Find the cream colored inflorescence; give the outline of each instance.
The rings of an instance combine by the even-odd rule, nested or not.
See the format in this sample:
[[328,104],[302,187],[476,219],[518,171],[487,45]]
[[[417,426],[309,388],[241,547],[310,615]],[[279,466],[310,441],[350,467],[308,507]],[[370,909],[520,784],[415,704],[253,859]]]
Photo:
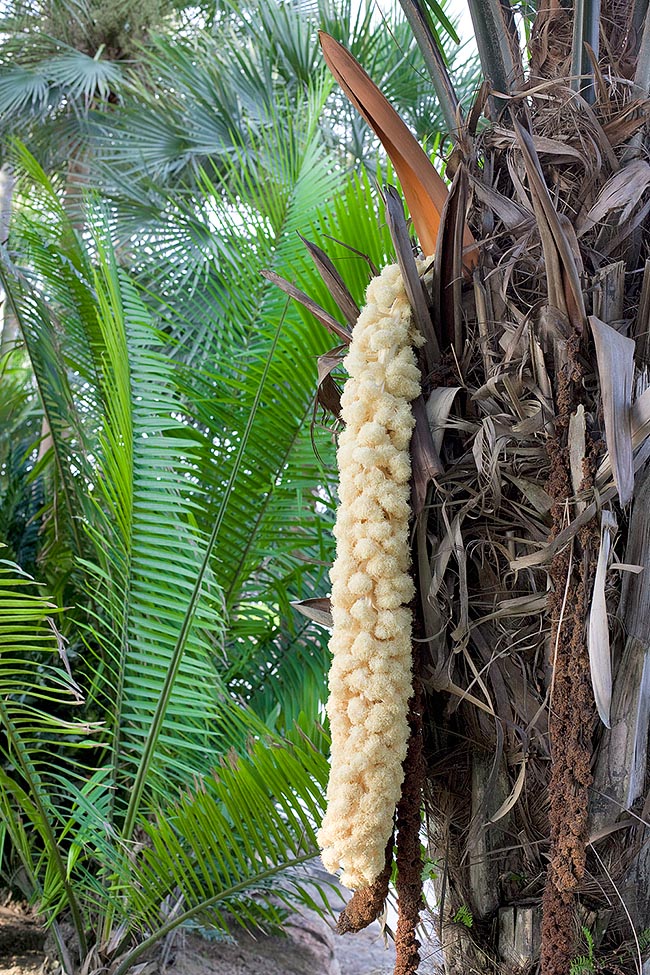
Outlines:
[[333,659],[330,673],[328,711],[332,734],[331,766],[327,810],[319,836],[324,866],[333,873],[342,868],[341,882],[356,890],[372,883],[384,866],[385,847],[393,829],[393,817],[401,790],[408,735],[407,710],[412,684],[411,611],[408,605],[413,595],[408,537],[411,466],[409,448],[414,422],[410,402],[420,394],[420,374],[413,349],[424,341],[411,320],[411,311],[398,266],[389,266],[369,284],[366,305],[357,322],[345,363],[349,376],[342,397],[342,417],[346,425],[339,441],[340,501],[335,528],[337,555],[331,571],[333,632],[330,644]]

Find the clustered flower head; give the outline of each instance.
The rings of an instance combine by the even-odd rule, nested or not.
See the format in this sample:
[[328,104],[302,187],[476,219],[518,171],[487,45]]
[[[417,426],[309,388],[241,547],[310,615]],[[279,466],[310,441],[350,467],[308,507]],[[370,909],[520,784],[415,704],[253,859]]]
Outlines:
[[408,605],[413,595],[408,537],[411,466],[409,448],[414,422],[410,402],[420,394],[420,375],[413,348],[424,341],[411,321],[411,311],[398,266],[389,266],[368,286],[366,305],[357,322],[345,364],[349,374],[342,397],[342,418],[345,423],[337,455],[340,474],[339,506],[335,528],[337,555],[331,571],[333,632],[330,644],[333,659],[330,673],[328,711],[332,734],[331,766],[327,810],[319,836],[324,866],[333,873],[342,868],[341,882],[356,890],[372,883],[384,868],[386,845],[392,833],[395,808],[400,796],[408,736],[407,710],[412,686],[411,611]]

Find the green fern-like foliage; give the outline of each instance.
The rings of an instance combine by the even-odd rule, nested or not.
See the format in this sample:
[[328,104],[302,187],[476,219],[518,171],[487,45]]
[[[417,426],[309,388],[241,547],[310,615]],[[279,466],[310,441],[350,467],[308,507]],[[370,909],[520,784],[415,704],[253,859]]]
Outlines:
[[586,954],[578,956],[572,960],[570,967],[569,975],[588,975],[596,970],[595,965],[594,953],[595,947],[593,936],[587,927],[582,926],[581,931],[588,950]]
[[[92,757],[101,728],[80,718],[73,721],[51,713],[54,705],[82,710],[85,702],[69,671],[53,616],[57,610],[12,563],[0,562],[0,641],[2,648],[0,718],[3,734],[0,750],[0,804],[4,824],[29,885],[26,890],[54,922],[61,911],[71,912],[83,957],[88,947],[86,934],[97,914],[123,924],[122,948],[128,949],[119,971],[126,971],[139,955],[177,925],[192,921],[228,929],[223,913],[243,925],[278,921],[278,900],[315,904],[298,869],[316,854],[315,828],[320,821],[327,770],[325,758],[303,732],[291,742],[269,736],[263,725],[251,718],[247,728],[260,739],[247,755],[225,757],[219,767],[173,804],[153,804],[150,815],[138,820],[143,849],[135,858],[123,844],[106,790],[107,767],[92,769]],[[171,919],[160,916],[163,903],[172,892],[184,908]],[[98,864],[104,868],[104,883],[99,883]]]
[[[154,821],[142,826],[147,839],[128,880],[135,885],[131,902],[145,931],[158,921],[152,906],[181,890],[184,894],[182,911],[163,930],[192,921],[228,929],[228,916],[241,924],[278,922],[278,902],[293,903],[297,900],[317,906],[304,889],[303,865],[318,853],[314,827],[323,813],[326,765],[319,750],[306,739],[281,746],[267,739],[259,742],[247,757],[227,760],[198,789],[185,794],[173,806],[159,810]],[[130,958],[130,963],[150,946],[146,939]]]
[[[43,525],[54,523],[72,567],[61,593],[75,596],[72,606],[39,597],[17,567],[0,594],[4,688],[0,718],[7,741],[1,773],[3,819],[27,879],[28,889],[53,924],[62,911],[72,911],[82,956],[90,939],[105,944],[113,930],[121,930],[120,949],[134,949],[144,930],[152,943],[170,926],[162,904],[173,886],[187,908],[171,924],[196,919],[203,924],[221,924],[221,907],[243,924],[278,918],[269,896],[271,878],[313,857],[326,760],[307,738],[320,742],[323,734],[305,718],[305,735],[291,743],[273,732],[246,704],[225,657],[227,604],[220,579],[227,554],[221,539],[235,536],[231,522],[241,514],[231,499],[252,463],[280,341],[282,320],[273,324],[270,342],[245,376],[247,418],[239,428],[224,416],[220,440],[203,422],[187,379],[164,349],[167,342],[128,276],[117,267],[101,206],[92,204],[85,238],[70,224],[49,181],[30,156],[22,156],[31,181],[31,200],[17,224],[15,258],[2,273],[21,327],[51,446],[33,470],[44,486]],[[147,835],[159,858],[130,856],[133,835]],[[73,647],[74,681],[65,667],[52,670],[47,655],[71,663],[65,647]],[[204,458],[225,468],[226,476],[207,476]],[[296,876],[289,885],[310,903],[311,896]],[[14,590],[25,584],[28,595],[17,603]],[[211,878],[210,892],[201,894],[205,870]],[[75,703],[80,720],[69,721],[70,703]],[[9,634],[17,641],[5,651]]]
[[646,951],[650,947],[650,928],[646,928],[638,934],[639,949],[643,952]]
[[454,922],[461,924],[468,928],[471,928],[473,924],[473,915],[469,908],[465,905],[461,905],[456,912],[453,919]]
[[56,621],[57,607],[43,595],[23,571],[8,560],[0,559],[0,774],[0,805],[3,822],[27,879],[26,895],[35,896],[50,907],[50,918],[54,919],[61,910],[71,911],[76,927],[83,930],[82,911],[58,836],[70,829],[74,812],[65,801],[60,801],[60,771],[64,769],[72,790],[83,788],[87,766],[82,758],[94,744],[91,737],[99,728],[70,713],[80,712],[83,701],[81,690],[70,674]]

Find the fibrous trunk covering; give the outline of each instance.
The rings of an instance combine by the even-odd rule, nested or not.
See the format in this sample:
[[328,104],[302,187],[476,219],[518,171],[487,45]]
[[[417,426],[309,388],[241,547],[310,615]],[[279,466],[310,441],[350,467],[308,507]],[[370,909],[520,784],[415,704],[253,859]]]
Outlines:
[[384,869],[386,847],[392,833],[395,810],[400,797],[409,731],[407,714],[412,688],[411,634],[412,614],[408,604],[413,596],[408,538],[411,464],[409,446],[414,423],[410,403],[420,393],[420,374],[413,347],[423,343],[411,321],[411,312],[398,266],[389,266],[369,284],[366,305],[357,322],[345,364],[349,375],[342,398],[342,418],[345,423],[338,450],[340,508],[336,520],[337,557],[331,572],[333,632],[330,645],[333,655],[328,706],[332,740],[327,812],[319,835],[324,865],[332,872],[342,869],[342,882],[354,889],[371,885]]

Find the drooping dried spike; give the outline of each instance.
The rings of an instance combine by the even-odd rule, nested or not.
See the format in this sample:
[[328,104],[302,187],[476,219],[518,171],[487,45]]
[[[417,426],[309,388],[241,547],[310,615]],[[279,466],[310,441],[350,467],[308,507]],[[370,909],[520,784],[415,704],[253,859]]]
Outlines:
[[397,807],[397,871],[398,919],[396,935],[396,959],[394,975],[416,975],[420,964],[419,943],[416,933],[424,903],[422,878],[423,866],[420,838],[422,797],[422,791],[425,775],[422,732],[422,692],[417,672],[414,676],[414,692],[410,702],[409,718],[410,736],[407,753],[404,763],[404,780],[401,799]]
[[[589,789],[592,783],[591,767],[592,733],[594,710],[585,624],[594,571],[594,554],[598,549],[599,529],[590,521],[579,532],[574,548],[566,548],[556,553],[549,571],[553,587],[548,597],[548,613],[552,623],[550,644],[553,649],[553,679],[550,712],[551,773],[548,790],[549,800],[550,856],[543,899],[541,961],[541,975],[564,975],[575,948],[576,920],[576,895],[585,873],[588,832]],[[551,510],[553,521],[552,534],[557,536],[563,523],[566,499],[572,495],[570,453],[567,440],[571,414],[575,413],[582,390],[582,365],[578,357],[579,339],[574,333],[567,345],[569,368],[558,376],[557,401],[559,405],[555,436],[546,443],[551,472],[546,488],[555,501]],[[584,476],[581,491],[591,488],[597,456],[593,452],[589,463],[583,465]]]

